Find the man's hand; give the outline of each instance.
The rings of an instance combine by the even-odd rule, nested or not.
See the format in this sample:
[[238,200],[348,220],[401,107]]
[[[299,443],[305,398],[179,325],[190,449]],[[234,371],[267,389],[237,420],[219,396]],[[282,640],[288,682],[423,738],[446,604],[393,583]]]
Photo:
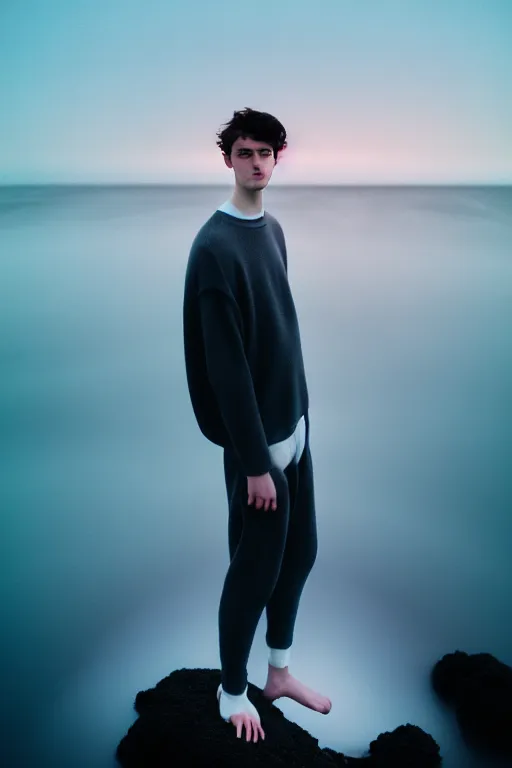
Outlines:
[[269,472],[261,476],[250,476],[247,478],[248,482],[248,505],[250,505],[255,501],[255,505],[256,509],[261,509],[264,504],[266,512],[271,505],[274,512],[277,508],[276,495],[276,487]]

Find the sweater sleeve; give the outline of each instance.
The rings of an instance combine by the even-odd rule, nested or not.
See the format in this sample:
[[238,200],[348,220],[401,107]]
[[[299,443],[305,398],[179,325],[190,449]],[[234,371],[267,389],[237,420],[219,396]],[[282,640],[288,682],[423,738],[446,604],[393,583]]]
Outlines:
[[215,394],[224,423],[236,453],[247,477],[263,475],[270,471],[272,463],[254,389],[253,381],[245,353],[239,312],[236,303],[226,294],[218,290],[203,290],[199,295],[199,305],[208,377]]

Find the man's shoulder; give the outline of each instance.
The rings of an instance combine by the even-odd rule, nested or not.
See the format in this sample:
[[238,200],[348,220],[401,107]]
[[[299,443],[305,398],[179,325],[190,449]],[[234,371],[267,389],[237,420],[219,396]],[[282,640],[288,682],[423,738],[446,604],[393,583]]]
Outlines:
[[226,237],[226,233],[225,229],[222,225],[222,219],[216,210],[200,228],[195,237],[192,244],[192,251],[208,251],[211,253],[218,249],[219,245],[222,245]]
[[271,227],[271,228],[275,230],[276,228],[279,232],[283,233],[283,229],[280,223],[277,218],[266,210],[265,213],[265,217],[267,221],[267,222]]
[[214,214],[209,219],[204,222],[197,232],[194,238],[192,243],[193,247],[208,247],[210,242],[212,229],[212,225],[214,221]]
[[190,251],[187,270],[188,278],[194,282],[197,294],[206,289],[215,289],[224,293],[232,294],[229,287],[232,281],[232,265],[235,260],[232,253],[234,249],[233,244],[227,236],[228,232],[221,219],[214,214],[201,226],[194,239]]

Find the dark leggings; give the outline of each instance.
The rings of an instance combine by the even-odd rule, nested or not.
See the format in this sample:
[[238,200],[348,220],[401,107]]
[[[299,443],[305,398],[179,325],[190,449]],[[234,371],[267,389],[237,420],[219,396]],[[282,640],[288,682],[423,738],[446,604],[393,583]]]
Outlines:
[[266,641],[269,648],[286,649],[292,645],[295,621],[302,592],[317,555],[317,537],[312,459],[309,442],[309,420],[306,414],[306,434],[304,450],[298,465],[293,459],[283,472],[275,466],[269,470],[277,491],[277,510],[256,509],[255,503],[248,505],[247,477],[243,475],[232,449],[224,449],[224,468],[229,507],[229,542],[230,564],[225,580],[219,607],[219,641],[223,691],[237,696],[244,692],[247,684],[247,664],[254,636],[262,611],[266,607],[267,623]]

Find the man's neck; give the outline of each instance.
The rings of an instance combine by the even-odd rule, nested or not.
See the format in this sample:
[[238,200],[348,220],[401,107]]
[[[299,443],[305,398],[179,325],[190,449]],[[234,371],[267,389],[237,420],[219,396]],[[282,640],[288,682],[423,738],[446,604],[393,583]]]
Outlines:
[[263,204],[262,197],[262,193],[259,193],[256,198],[252,197],[248,200],[240,197],[235,191],[230,200],[231,204],[243,214],[250,216],[258,214],[262,210]]

